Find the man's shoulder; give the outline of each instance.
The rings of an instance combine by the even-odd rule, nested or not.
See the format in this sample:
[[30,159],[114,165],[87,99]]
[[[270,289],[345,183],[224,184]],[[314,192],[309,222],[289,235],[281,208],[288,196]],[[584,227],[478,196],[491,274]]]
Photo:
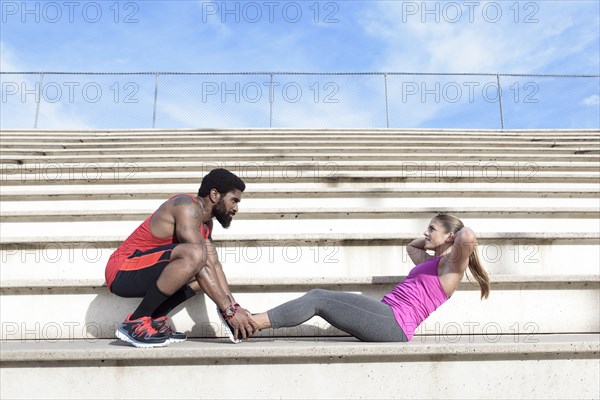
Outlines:
[[161,206],[167,214],[170,214],[173,218],[186,220],[190,218],[196,220],[200,219],[202,215],[200,205],[194,196],[187,194],[180,194],[172,197]]
[[189,204],[196,204],[197,202],[193,196],[188,194],[178,194],[174,196],[173,196],[169,199],[168,199],[166,203],[170,203],[174,206],[179,206]]

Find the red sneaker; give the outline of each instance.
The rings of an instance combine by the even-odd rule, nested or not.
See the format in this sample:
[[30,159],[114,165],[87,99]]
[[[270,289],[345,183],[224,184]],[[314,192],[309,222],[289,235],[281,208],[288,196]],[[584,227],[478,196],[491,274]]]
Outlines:
[[119,327],[116,332],[116,337],[137,347],[143,348],[160,347],[168,345],[169,341],[168,342],[169,337],[158,332],[152,325],[151,317],[144,317],[134,320],[130,319],[132,314],[129,314],[124,322]]

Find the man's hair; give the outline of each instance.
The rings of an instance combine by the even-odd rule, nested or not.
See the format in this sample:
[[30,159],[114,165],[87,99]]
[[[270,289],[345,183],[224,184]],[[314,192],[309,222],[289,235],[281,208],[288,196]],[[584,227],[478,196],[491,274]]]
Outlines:
[[213,188],[217,190],[223,196],[229,192],[238,189],[242,192],[245,190],[245,183],[236,175],[225,169],[219,168],[211,171],[206,175],[204,177],[198,192],[198,197],[204,197],[208,195]]

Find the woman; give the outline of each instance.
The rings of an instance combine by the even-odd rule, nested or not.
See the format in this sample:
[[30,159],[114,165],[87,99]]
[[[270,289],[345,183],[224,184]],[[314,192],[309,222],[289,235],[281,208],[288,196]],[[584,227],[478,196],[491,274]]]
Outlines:
[[[433,311],[450,298],[460,283],[468,267],[479,284],[482,298],[487,298],[490,290],[490,282],[487,274],[482,267],[476,251],[476,238],[474,232],[455,217],[447,214],[438,214],[431,221],[422,238],[415,239],[407,245],[408,254],[416,265],[407,277],[379,301],[362,295],[316,289],[295,300],[283,304],[264,313],[251,316],[261,329],[291,327],[301,324],[316,315],[321,317],[337,328],[363,341],[376,342],[406,342],[412,339],[415,330]],[[434,255],[427,254],[426,250],[434,251]]]

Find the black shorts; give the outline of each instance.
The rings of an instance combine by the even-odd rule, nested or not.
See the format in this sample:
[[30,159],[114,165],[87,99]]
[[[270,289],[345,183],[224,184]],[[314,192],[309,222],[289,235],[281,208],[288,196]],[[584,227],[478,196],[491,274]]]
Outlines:
[[[137,250],[126,259],[120,267],[118,272],[110,288],[111,292],[122,297],[144,297],[148,290],[158,279],[163,270],[169,263],[172,251],[180,244],[176,243],[157,247],[143,252]],[[183,289],[189,285],[184,285]]]

